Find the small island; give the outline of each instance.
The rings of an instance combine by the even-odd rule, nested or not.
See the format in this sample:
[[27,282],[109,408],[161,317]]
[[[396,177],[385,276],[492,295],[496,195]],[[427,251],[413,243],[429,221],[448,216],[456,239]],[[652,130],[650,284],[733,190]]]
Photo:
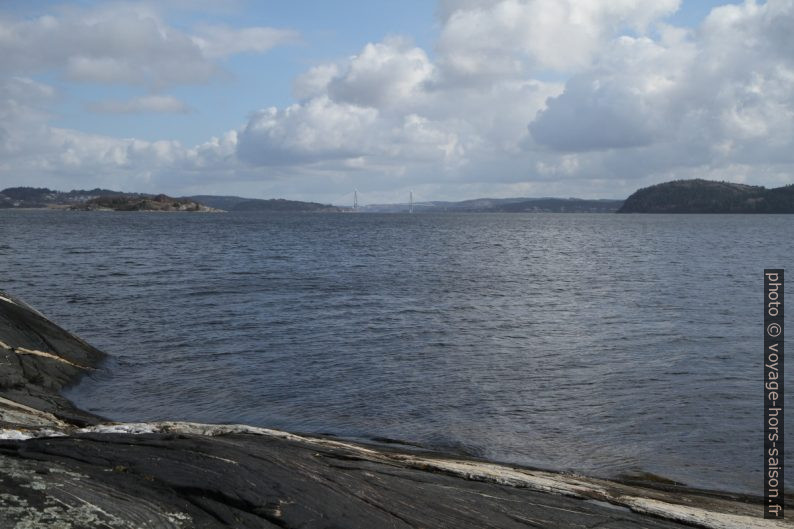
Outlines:
[[0,209],[54,209],[78,211],[174,211],[197,212],[215,212],[223,210],[205,204],[189,197],[176,198],[161,194],[130,193],[97,188],[90,190],[59,191],[46,188],[24,187],[13,187],[0,190]]
[[163,194],[154,196],[128,195],[115,195],[103,196],[91,199],[81,204],[69,206],[69,210],[92,211],[150,211],[173,212],[219,212],[224,211],[187,199],[174,198]]
[[770,189],[760,186],[754,186],[735,183],[695,179],[672,181],[640,189],[630,196],[617,213],[766,213],[771,214],[794,213],[794,185]]

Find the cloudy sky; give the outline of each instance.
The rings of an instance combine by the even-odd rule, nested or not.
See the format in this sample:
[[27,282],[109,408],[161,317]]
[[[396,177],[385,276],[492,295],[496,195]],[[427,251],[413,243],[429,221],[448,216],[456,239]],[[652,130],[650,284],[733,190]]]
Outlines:
[[261,1],[55,2],[6,0],[0,6],[0,187],[26,185],[65,189],[98,187],[179,195],[205,193],[315,200],[340,204],[352,202],[352,188],[359,188],[363,202],[404,201],[410,189],[418,200],[521,196],[625,197],[639,187],[672,179],[700,177],[772,186],[794,183],[794,0],[727,2],[707,0],[432,0]]

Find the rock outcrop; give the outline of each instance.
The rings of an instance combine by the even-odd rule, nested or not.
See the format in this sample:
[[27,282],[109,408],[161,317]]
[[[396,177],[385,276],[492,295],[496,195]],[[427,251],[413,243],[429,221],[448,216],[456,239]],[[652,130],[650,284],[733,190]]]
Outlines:
[[87,210],[92,211],[96,210],[125,211],[164,211],[171,212],[175,211],[196,212],[217,212],[222,211],[191,200],[170,197],[163,194],[154,196],[128,195],[102,196],[92,199],[82,204],[71,206],[71,210]]
[[762,520],[761,505],[751,498],[693,490],[671,485],[649,487],[504,465],[422,451],[399,445],[368,445],[325,437],[306,436],[242,425],[212,425],[177,422],[145,423],[112,423],[75,408],[57,392],[100,364],[104,354],[62,329],[20,301],[0,291],[0,527],[49,528],[199,528],[222,527],[279,528],[527,528],[669,528],[692,527],[735,528],[792,527],[784,522]]

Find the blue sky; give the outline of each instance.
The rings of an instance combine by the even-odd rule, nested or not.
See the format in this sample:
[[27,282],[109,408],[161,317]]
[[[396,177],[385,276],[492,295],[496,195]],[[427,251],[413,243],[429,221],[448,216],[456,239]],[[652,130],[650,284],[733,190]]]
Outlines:
[[438,0],[320,2],[171,0],[111,2],[6,2],[0,5],[0,105],[0,186],[103,187],[177,194],[230,192],[250,196],[271,196],[330,201],[356,186],[374,201],[400,200],[410,188],[421,199],[462,199],[483,196],[547,196],[622,197],[641,186],[676,178],[700,177],[776,186],[791,183],[792,167],[792,51],[785,27],[794,21],[794,7],[789,0],[722,2],[711,0]]
[[[252,110],[272,105],[285,106],[293,102],[292,80],[309,67],[355,54],[366,42],[376,42],[389,35],[408,35],[419,45],[431,50],[437,25],[434,19],[434,3],[426,0],[325,2],[321,1],[268,1],[243,2],[210,12],[175,9],[167,13],[166,20],[176,27],[188,30],[195,25],[220,22],[234,27],[267,26],[296,29],[300,34],[300,40],[293,44],[277,47],[265,54],[245,53],[228,58],[221,63],[226,72],[208,84],[180,86],[168,91],[188,104],[192,112],[180,115],[111,115],[86,112],[84,106],[97,99],[125,99],[148,93],[138,88],[65,82],[52,75],[38,77],[54,84],[67,95],[57,109],[55,124],[88,132],[120,137],[133,137],[151,140],[166,138],[178,139],[186,144],[197,144],[222,131],[241,126]],[[16,5],[18,12],[30,16],[48,14],[62,2],[37,2],[31,7],[25,2]],[[99,2],[75,2],[86,7]]]
[[[59,108],[59,117],[53,122],[61,126],[118,137],[135,137],[150,140],[173,138],[188,144],[196,144],[221,131],[239,127],[253,109],[274,105],[282,107],[293,103],[292,80],[309,67],[353,55],[367,42],[377,42],[390,35],[406,35],[432,55],[433,43],[438,33],[434,2],[428,0],[324,2],[320,0],[270,1],[241,3],[239,10],[232,7],[212,13],[175,11],[166,18],[175,26],[187,29],[197,24],[222,22],[232,26],[270,26],[296,29],[301,35],[299,43],[273,49],[266,54],[247,53],[231,57],[222,63],[228,74],[206,85],[177,87],[171,92],[190,106],[192,111],[183,115],[108,115],[86,112],[84,107],[93,100],[105,98],[122,99],[144,94],[141,90],[122,86],[90,85],[60,82],[50,77],[68,96]],[[698,0],[683,3],[681,9],[669,18],[672,23],[693,27],[700,23],[712,7],[726,3],[713,0]],[[40,14],[45,14],[60,2],[47,2],[35,9]],[[96,2],[78,2],[90,6]]]

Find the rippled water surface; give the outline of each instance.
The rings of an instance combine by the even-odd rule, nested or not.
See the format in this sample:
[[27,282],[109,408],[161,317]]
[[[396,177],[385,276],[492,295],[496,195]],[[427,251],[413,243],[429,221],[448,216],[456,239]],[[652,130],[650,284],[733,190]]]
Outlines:
[[25,299],[62,325],[113,355],[107,365],[67,394],[80,406],[116,420],[183,419],[210,422],[240,422],[298,431],[367,438],[386,437],[491,459],[606,476],[646,471],[697,486],[760,493],[762,456],[762,268],[794,266],[793,219],[789,216],[651,216],[529,214],[359,215],[174,214],[0,211],[0,287]]

